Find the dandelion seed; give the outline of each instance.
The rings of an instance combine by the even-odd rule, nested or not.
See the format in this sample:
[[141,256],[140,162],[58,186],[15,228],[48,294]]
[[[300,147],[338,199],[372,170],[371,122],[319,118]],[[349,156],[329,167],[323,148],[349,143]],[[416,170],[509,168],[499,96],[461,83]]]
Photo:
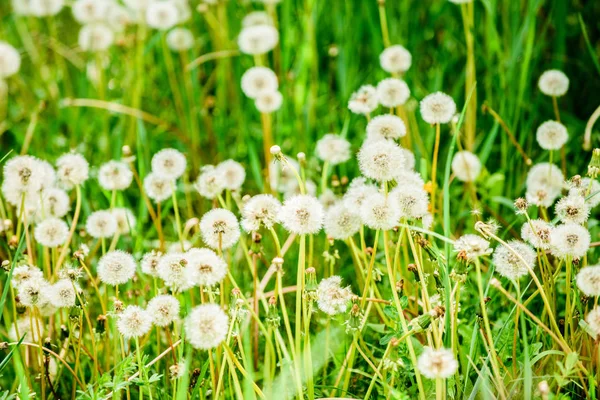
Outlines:
[[213,251],[208,249],[199,249],[193,248],[187,251],[187,257],[189,261],[188,267],[189,277],[194,283],[194,284],[199,286],[210,287],[218,284],[226,277],[228,269],[227,263]]
[[258,66],[249,69],[242,75],[241,84],[242,90],[247,97],[254,99],[265,93],[271,93],[277,91],[279,87],[277,76],[272,70],[266,67]]
[[544,95],[555,97],[560,97],[565,95],[569,87],[569,79],[562,71],[558,70],[546,70],[540,77],[538,83],[539,88]]
[[0,79],[4,79],[9,77],[15,74],[19,71],[21,63],[21,58],[18,52],[13,46],[6,42],[0,40]]
[[211,200],[219,196],[225,188],[225,181],[224,170],[215,167],[211,165],[206,165],[202,167],[201,172],[196,181],[194,186],[201,196]]
[[358,161],[361,172],[367,177],[383,182],[389,181],[393,180],[398,171],[402,169],[404,165],[404,157],[401,148],[393,142],[384,140],[368,141],[363,144],[358,154]]
[[401,213],[397,203],[391,199],[393,197],[387,197],[381,193],[375,193],[366,198],[360,209],[360,217],[365,225],[372,229],[389,230],[398,225]]
[[191,49],[194,45],[194,37],[191,31],[185,28],[178,27],[170,30],[166,37],[167,44],[170,49],[175,52],[183,52]]
[[584,227],[580,225],[571,223],[555,226],[551,236],[551,250],[552,254],[559,258],[566,259],[567,257],[576,258],[580,258],[584,256],[589,248],[591,240],[589,231]]
[[69,190],[76,186],[81,185],[89,178],[89,165],[86,159],[82,155],[75,153],[69,153],[61,156],[56,162],[58,182],[67,190]]
[[466,182],[474,182],[481,173],[482,166],[478,157],[474,154],[468,151],[459,151],[454,155],[451,166],[453,174],[461,181]]
[[44,278],[32,279],[30,278],[21,282],[18,287],[18,291],[17,291],[20,303],[27,307],[39,306],[48,302],[47,293],[47,288],[49,284]]
[[136,262],[132,255],[123,251],[115,250],[116,251],[111,251],[102,256],[98,262],[97,269],[97,273],[100,280],[106,284],[113,286],[124,284],[128,282],[135,275],[136,269]]
[[280,109],[283,101],[283,97],[279,91],[270,91],[268,92],[264,92],[258,95],[255,100],[255,105],[258,111],[265,114],[269,114],[274,112]]
[[536,219],[524,223],[521,230],[521,237],[535,248],[542,250],[548,250],[550,247],[550,242],[553,229],[552,225],[541,219]]
[[410,68],[412,61],[411,53],[407,49],[400,45],[394,45],[386,48],[380,55],[380,64],[383,70],[389,73],[398,74],[406,72]]
[[104,189],[109,191],[118,190],[124,190],[129,187],[133,179],[133,173],[127,164],[123,162],[114,160],[106,163],[101,166],[98,172],[98,179],[100,186]]
[[600,296],[600,265],[591,265],[581,269],[576,277],[576,281],[577,285],[581,292],[590,297],[595,297]]
[[151,252],[144,254],[144,255],[141,261],[141,268],[142,272],[149,275],[154,277],[158,276],[157,267],[160,260],[163,254],[153,249]]
[[262,55],[272,50],[279,43],[279,32],[272,26],[264,24],[262,25],[256,25],[244,27],[240,33],[238,39],[238,45],[242,53],[252,55]]
[[50,217],[61,218],[65,216],[70,209],[70,202],[68,194],[64,190],[57,188],[50,188],[43,191],[43,194],[41,202],[41,208],[44,214]]
[[406,103],[410,96],[410,90],[407,84],[402,80],[394,78],[388,78],[379,82],[376,89],[378,102],[385,107],[391,108],[398,107]]
[[536,133],[536,138],[539,145],[546,150],[559,150],[567,141],[569,136],[566,127],[559,122],[555,121],[546,121],[539,126]]
[[217,165],[216,169],[218,170],[223,180],[222,184],[224,188],[229,190],[236,191],[241,189],[246,177],[246,171],[244,167],[239,163],[235,161],[230,159],[231,160],[226,160]]
[[464,256],[468,262],[472,262],[477,258],[489,255],[494,251],[490,247],[490,243],[479,235],[471,234],[465,234],[455,241],[454,246],[454,251],[458,253],[459,255],[464,254]]
[[310,195],[295,195],[285,201],[279,212],[278,219],[287,231],[301,235],[308,234],[315,234],[319,232],[323,226],[324,212],[323,207],[316,198]]
[[68,237],[69,233],[69,227],[65,222],[57,218],[52,218],[52,217],[44,220],[37,225],[34,232],[34,236],[37,242],[46,247],[50,248],[54,248],[64,244]]
[[187,162],[184,154],[175,149],[167,148],[155,153],[151,162],[153,172],[164,179],[175,180],[181,177],[186,170]]
[[268,229],[272,228],[277,221],[277,217],[281,207],[281,203],[273,196],[266,194],[262,194],[253,197],[245,203],[242,212],[242,219],[241,223],[243,228],[248,232],[258,231],[262,225],[263,226]]
[[166,326],[178,319],[180,311],[180,303],[174,296],[168,295],[158,295],[150,300],[147,306],[147,311],[152,318],[153,323],[158,326]]
[[189,274],[187,271],[189,263],[189,258],[185,253],[179,252],[171,252],[162,256],[158,262],[156,269],[157,274],[164,282],[166,286],[171,288],[175,291],[183,291],[188,289],[193,286],[193,282],[190,282],[188,278]]
[[147,311],[138,306],[130,305],[125,308],[119,315],[117,321],[117,328],[121,334],[126,339],[137,338],[144,335],[150,331],[153,319],[151,314]]
[[341,287],[342,279],[340,276],[334,276],[321,280],[317,288],[317,305],[320,310],[330,315],[334,315],[346,312],[350,301],[353,295],[349,287]]
[[511,240],[505,245],[503,244],[497,247],[493,256],[493,262],[496,267],[496,272],[505,277],[512,280],[515,280],[523,276],[527,275],[529,270],[534,268],[536,259],[536,252],[528,245],[523,242],[516,240]]
[[117,229],[117,221],[114,215],[108,210],[104,210],[102,211],[97,211],[91,214],[88,218],[86,222],[86,230],[92,237],[97,238],[105,238],[112,237],[115,233]]
[[417,368],[421,373],[424,376],[430,379],[439,379],[437,378],[445,379],[450,377],[456,373],[458,367],[458,363],[452,351],[451,350],[442,348],[437,350],[430,347],[426,346],[417,361]]
[[76,300],[76,289],[73,282],[68,279],[61,279],[52,285],[47,287],[47,297],[49,301],[54,307],[59,308],[69,308],[75,306]]
[[4,179],[2,185],[2,192],[7,202],[20,208],[24,195],[26,200],[35,196],[42,188],[42,184],[44,177],[43,167],[39,160],[30,156],[18,156],[7,161],[4,167]]
[[229,326],[229,318],[219,305],[215,304],[203,304],[192,309],[185,321],[185,327],[186,339],[194,348],[206,350],[216,347],[226,339]]
[[440,92],[436,92],[425,97],[420,104],[420,109],[423,120],[430,124],[442,124],[449,123],[456,113],[456,105],[453,99],[447,94]]
[[396,115],[385,114],[373,118],[367,125],[366,130],[368,140],[381,140],[379,139],[395,140],[405,136],[406,134],[406,127],[402,119]]
[[159,176],[159,175],[153,172],[144,177],[144,189],[149,198],[153,200],[157,203],[160,203],[171,197],[173,192],[173,180]]
[[417,219],[424,217],[428,213],[429,203],[429,197],[422,185],[401,185],[403,186],[398,186],[391,191],[389,196],[392,202],[394,202],[400,213],[400,218]]
[[585,202],[585,198],[577,193],[574,193],[560,199],[555,206],[555,213],[563,223],[571,223],[582,224],[586,222],[589,216],[589,207]]
[[94,23],[90,24],[84,25],[79,32],[78,43],[80,48],[84,51],[95,52],[99,52],[107,50],[114,42],[114,33],[108,26],[102,23]]
[[200,229],[203,239],[206,244],[214,249],[224,250],[230,248],[238,242],[240,235],[240,230],[238,221],[234,214],[228,210],[219,208],[216,208],[206,213],[202,218],[200,224]]
[[351,150],[350,143],[344,138],[338,135],[332,134],[327,134],[317,141],[316,150],[317,157],[321,160],[327,162],[332,165],[335,165],[343,163],[349,160],[351,156]]
[[352,94],[350,99],[348,103],[348,107],[351,112],[355,114],[361,114],[365,115],[369,114],[375,110],[378,106],[377,92],[375,87],[371,85],[365,85],[360,87],[357,91]]
[[337,240],[345,240],[351,237],[359,231],[361,224],[361,220],[357,214],[348,210],[342,202],[338,202],[327,210],[324,221],[324,226],[327,236]]

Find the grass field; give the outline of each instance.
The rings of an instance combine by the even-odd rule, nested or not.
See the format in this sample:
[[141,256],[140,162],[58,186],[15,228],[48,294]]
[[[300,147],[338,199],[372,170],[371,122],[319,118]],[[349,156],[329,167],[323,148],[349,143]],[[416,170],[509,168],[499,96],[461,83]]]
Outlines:
[[332,0],[4,0],[0,2],[0,157],[2,166],[0,204],[0,309],[0,398],[83,399],[431,399],[597,399],[600,376],[600,263],[599,259],[600,141],[595,123],[600,114],[600,3],[593,1],[537,0]]

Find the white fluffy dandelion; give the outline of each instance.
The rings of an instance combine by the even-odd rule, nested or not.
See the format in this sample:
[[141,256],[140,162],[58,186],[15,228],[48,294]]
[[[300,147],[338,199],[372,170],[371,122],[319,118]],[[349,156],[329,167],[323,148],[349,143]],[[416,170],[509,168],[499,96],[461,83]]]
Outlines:
[[389,181],[393,180],[398,171],[404,168],[404,156],[400,147],[394,142],[386,140],[379,140],[377,141],[368,141],[363,144],[358,154],[358,161],[361,172],[367,177],[383,182]]
[[193,47],[194,43],[194,37],[192,33],[189,29],[179,27],[175,27],[169,31],[166,37],[167,44],[170,49],[175,52],[183,52],[189,50]]
[[98,262],[97,269],[97,273],[100,280],[106,284],[113,286],[124,284],[128,282],[135,275],[136,269],[136,262],[132,255],[123,251],[115,250],[116,251],[111,251],[102,256]]
[[136,223],[136,219],[133,213],[130,209],[126,208],[113,208],[111,211],[115,219],[116,223],[116,232],[120,235],[125,235],[130,233],[135,227]]
[[596,339],[600,334],[600,306],[596,306],[593,310],[589,312],[585,319],[585,320],[589,326],[589,327],[594,334]]
[[41,209],[44,214],[51,217],[60,218],[64,217],[70,209],[70,202],[68,194],[64,190],[57,188],[50,188],[43,191],[41,203]]
[[56,162],[57,174],[58,180],[63,187],[68,190],[76,186],[83,184],[89,177],[89,165],[86,159],[82,155],[75,153],[68,153],[61,156]]
[[144,179],[144,189],[148,197],[153,200],[157,203],[161,203],[172,196],[174,184],[172,179],[165,178],[153,172],[147,175]]
[[410,67],[412,63],[412,58],[411,54],[407,49],[400,45],[394,45],[386,48],[380,55],[380,64],[383,70],[389,73],[398,74],[406,72]]
[[394,78],[388,78],[379,82],[376,89],[377,93],[377,97],[380,104],[385,107],[392,108],[404,105],[410,97],[410,90],[407,84],[402,80]]
[[185,327],[186,339],[194,348],[208,350],[217,346],[226,339],[229,326],[229,318],[219,305],[215,304],[203,304],[192,309],[185,321]]
[[44,278],[43,273],[40,269],[34,266],[26,265],[23,265],[14,267],[11,281],[11,285],[16,289],[23,283],[29,280],[41,280]]
[[348,107],[351,112],[355,114],[361,114],[365,115],[369,114],[375,110],[378,106],[378,101],[376,88],[371,85],[362,85],[357,91],[352,94],[350,99],[348,103]]
[[103,21],[111,8],[113,3],[108,0],[77,0],[71,5],[71,9],[74,19],[81,24],[86,24],[94,22]]
[[264,24],[262,25],[256,25],[244,27],[241,31],[238,37],[238,45],[242,53],[252,55],[262,55],[272,50],[279,43],[279,33],[273,26]]
[[114,42],[114,34],[111,28],[107,25],[103,23],[92,23],[83,26],[79,32],[78,41],[79,46],[83,51],[98,52],[107,50]]
[[166,148],[154,154],[151,163],[153,172],[166,179],[175,180],[181,177],[184,173],[186,169],[187,163],[185,155],[176,149]]
[[103,210],[97,211],[89,215],[86,221],[86,230],[92,237],[97,238],[105,238],[112,237],[116,233],[117,227],[117,222],[115,217],[110,210]]
[[250,98],[255,99],[262,94],[277,91],[279,87],[276,74],[269,68],[261,66],[257,66],[249,69],[242,75],[241,86],[243,93]]
[[554,69],[545,71],[540,77],[538,83],[539,88],[544,95],[555,97],[560,97],[566,94],[569,87],[569,79],[563,72],[559,70]]
[[157,267],[162,255],[163,254],[159,252],[154,250],[145,254],[144,255],[140,263],[142,272],[149,275],[154,277],[158,276]]
[[283,101],[283,95],[278,91],[261,92],[255,99],[255,105],[258,111],[264,114],[269,114],[274,112],[280,109]]
[[158,262],[156,269],[157,274],[164,282],[166,286],[171,288],[175,291],[181,291],[186,290],[193,286],[193,282],[188,279],[189,274],[188,273],[189,258],[186,253],[178,252],[171,252],[162,256]]
[[595,297],[600,296],[600,265],[591,265],[581,269],[576,277],[576,281],[577,285],[581,292],[590,297]]
[[43,304],[48,302],[47,293],[47,288],[49,284],[44,278],[40,278],[38,279],[29,279],[20,283],[17,291],[20,303],[27,307],[41,306]]
[[543,250],[548,250],[550,247],[550,242],[553,229],[553,226],[541,219],[533,219],[535,220],[528,221],[523,224],[521,231],[521,237],[535,248]]
[[98,179],[100,186],[104,189],[109,191],[116,190],[123,190],[129,187],[133,179],[133,173],[127,164],[120,161],[112,160],[102,165],[98,172]]
[[179,22],[180,17],[178,9],[175,1],[169,0],[164,1],[151,1],[146,9],[146,23],[152,28],[164,31],[169,30]]
[[246,171],[244,167],[238,162],[234,160],[229,159],[222,162],[218,164],[216,168],[219,172],[222,178],[222,184],[224,188],[229,190],[236,191],[241,189],[246,177]]
[[493,252],[493,249],[490,248],[490,243],[479,235],[471,234],[465,234],[455,241],[454,246],[454,251],[465,256],[467,261],[471,262],[472,261],[479,257],[487,256]]
[[238,242],[240,235],[240,230],[238,220],[232,212],[225,209],[217,208],[205,213],[200,222],[200,230],[205,243],[214,249],[218,249],[222,250],[230,248]]
[[194,186],[201,196],[211,200],[215,198],[223,192],[225,188],[225,178],[223,175],[223,170],[211,165],[206,165],[202,167],[199,175],[195,181]]
[[272,228],[276,223],[279,212],[281,208],[281,204],[278,199],[271,195],[267,194],[260,194],[253,197],[246,202],[242,210],[242,219],[241,223],[243,228],[248,232],[257,231],[263,226],[268,229]]
[[6,42],[0,40],[0,79],[4,79],[9,77],[15,74],[19,71],[21,63],[21,58],[18,52],[13,46]]
[[570,193],[569,195],[562,198],[556,203],[555,209],[555,213],[563,223],[572,223],[581,224],[585,223],[588,219],[590,211],[588,204],[586,204],[584,196],[577,193]]
[[75,305],[77,297],[75,285],[71,280],[67,279],[60,279],[55,283],[47,287],[47,296],[49,301],[54,307],[59,308],[67,308],[72,307]]
[[591,240],[589,231],[584,227],[580,225],[572,223],[557,225],[553,231],[551,237],[551,253],[557,257],[564,259],[568,257],[575,258],[580,258],[584,256],[589,248]]
[[193,248],[187,251],[187,256],[189,261],[188,268],[188,275],[195,285],[208,287],[213,286],[221,282],[226,277],[228,269],[227,263],[213,251],[209,249],[201,249]]
[[64,0],[29,0],[29,5],[28,9],[30,14],[37,17],[44,17],[55,16],[61,11],[64,6],[65,2]]
[[428,194],[424,189],[422,185],[399,185],[391,191],[389,195],[390,201],[394,202],[395,206],[400,211],[400,218],[413,219],[423,218],[428,213],[429,205],[429,198]]
[[458,367],[458,363],[452,351],[444,348],[436,349],[426,346],[417,361],[417,368],[422,375],[430,379],[439,379],[437,378],[445,379],[450,377],[456,373]]
[[456,113],[456,105],[453,99],[448,95],[442,92],[436,92],[425,97],[420,104],[420,109],[423,120],[430,124],[442,124],[449,123]]
[[548,150],[557,150],[564,146],[567,141],[569,136],[566,127],[558,121],[546,121],[539,126],[536,132],[536,139],[541,148]]
[[349,160],[351,156],[351,150],[350,143],[344,138],[339,135],[333,134],[327,134],[317,141],[316,150],[317,157],[321,160],[327,162],[332,165],[335,165],[343,163]]
[[125,308],[118,316],[117,323],[117,328],[123,337],[127,339],[136,338],[144,335],[150,331],[153,319],[151,314],[147,311],[138,306],[130,305]]
[[342,200],[346,208],[351,212],[358,215],[360,208],[366,199],[372,195],[378,193],[378,189],[375,185],[367,183],[365,178],[361,177],[353,179],[344,195]]
[[471,182],[475,181],[481,172],[482,168],[480,160],[474,153],[467,151],[459,151],[454,155],[451,166],[452,167],[452,171],[456,178],[463,182]]
[[372,118],[366,126],[367,138],[369,140],[378,140],[380,139],[395,140],[405,136],[407,131],[406,127],[402,119],[397,116],[389,114],[385,114]]
[[529,270],[534,268],[536,259],[536,254],[535,250],[525,243],[517,240],[511,240],[505,245],[503,244],[497,247],[493,256],[493,262],[496,267],[496,272],[505,277],[512,280],[515,280],[523,276],[527,275]]
[[35,226],[34,236],[37,242],[46,247],[50,248],[54,248],[64,244],[68,237],[69,233],[69,227],[65,222],[57,218],[50,217],[44,220]]
[[325,221],[324,226],[327,236],[337,240],[345,240],[357,233],[359,231],[361,224],[361,220],[357,214],[347,209],[342,201],[337,203],[338,204],[333,205],[327,210],[324,221]]
[[323,226],[324,210],[318,199],[310,195],[295,195],[285,201],[279,212],[278,218],[286,230],[290,232],[302,235],[307,234],[315,234],[319,232]]
[[389,230],[398,225],[401,215],[400,210],[396,202],[391,197],[387,197],[381,193],[376,193],[369,196],[363,203],[360,209],[360,217],[365,225],[372,229],[385,230]]
[[146,309],[152,318],[152,320],[155,325],[163,327],[168,325],[179,318],[180,306],[179,300],[171,295],[158,295],[149,301]]
[[321,281],[317,288],[317,305],[320,310],[330,315],[334,315],[346,312],[349,303],[353,295],[349,287],[342,287],[342,278],[339,276],[332,276]]

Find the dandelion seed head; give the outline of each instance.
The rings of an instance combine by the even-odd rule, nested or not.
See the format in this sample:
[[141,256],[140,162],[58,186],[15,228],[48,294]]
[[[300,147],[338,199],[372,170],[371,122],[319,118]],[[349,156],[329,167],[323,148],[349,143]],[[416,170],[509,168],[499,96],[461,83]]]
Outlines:
[[82,26],[79,32],[78,41],[79,46],[83,51],[96,52],[106,51],[114,42],[114,34],[112,30],[109,26],[103,23],[92,23]]
[[186,169],[187,163],[185,155],[176,149],[165,148],[154,154],[151,163],[153,172],[166,179],[175,180],[181,177],[184,173]]
[[587,205],[583,196],[577,193],[572,193],[562,198],[556,203],[555,210],[556,214],[563,223],[572,223],[581,224],[585,223],[588,219],[590,211],[588,204]]
[[329,315],[334,315],[346,312],[350,301],[353,295],[349,287],[342,287],[342,278],[339,276],[334,276],[321,280],[317,288],[317,305],[319,309]]
[[48,188],[43,191],[41,203],[41,207],[46,215],[57,218],[61,218],[65,216],[70,209],[70,202],[68,194],[64,190],[57,188]]
[[340,201],[340,197],[335,194],[331,189],[326,189],[318,198],[324,209],[326,211],[331,207],[336,204]]
[[14,268],[11,281],[11,285],[16,289],[18,289],[20,285],[28,280],[43,280],[44,276],[42,271],[38,268],[34,266],[26,265],[21,265]]
[[0,79],[4,79],[9,77],[15,74],[19,71],[21,63],[21,58],[18,52],[13,46],[6,42],[0,40]]
[[588,325],[591,330],[595,335],[595,340],[600,334],[600,306],[596,306],[594,309],[589,312],[585,319]]
[[200,175],[197,178],[194,186],[201,196],[211,200],[215,198],[221,194],[225,188],[225,183],[224,170],[211,165],[206,165],[202,167]]
[[316,154],[319,159],[332,165],[335,165],[343,163],[349,160],[351,156],[351,147],[349,142],[344,138],[335,134],[327,134],[317,141],[316,148]]
[[485,256],[489,255],[494,251],[490,247],[490,243],[482,237],[478,235],[472,234],[465,234],[455,241],[454,246],[454,251],[460,254],[464,254],[468,262],[473,262],[476,258]]
[[301,235],[308,234],[316,234],[321,230],[324,220],[324,210],[318,199],[310,195],[296,195],[286,199],[277,216],[279,220],[287,231]]
[[566,127],[558,121],[546,121],[539,126],[536,132],[536,139],[541,148],[548,150],[559,150],[567,141],[569,136]]
[[353,179],[344,195],[342,200],[347,210],[357,215],[360,213],[360,209],[365,200],[370,197],[370,196],[379,192],[377,186],[367,183],[365,178],[361,177]]
[[390,230],[391,229],[398,225],[400,217],[400,210],[397,203],[390,197],[386,197],[384,194],[377,192],[367,197],[361,206],[360,211],[360,218],[365,225],[372,229]]
[[69,190],[76,186],[81,185],[89,178],[89,165],[86,159],[81,155],[77,153],[68,153],[61,156],[56,163],[58,182],[67,190]]
[[34,236],[37,242],[46,247],[51,248],[57,247],[65,243],[69,234],[69,227],[65,222],[57,218],[50,217],[37,224],[34,231]]
[[376,88],[371,85],[362,85],[357,91],[352,94],[350,99],[348,103],[348,107],[351,112],[355,114],[361,114],[366,115],[371,113],[378,107],[378,103],[377,92]]
[[101,187],[108,191],[119,190],[123,190],[129,187],[133,179],[133,173],[127,164],[120,161],[112,160],[102,165],[98,172],[98,180]]
[[47,297],[51,305],[57,308],[69,308],[75,306],[76,301],[77,297],[75,285],[71,280],[67,279],[60,279],[55,283],[47,287]]
[[173,295],[159,295],[149,300],[146,310],[152,318],[152,322],[157,326],[167,326],[179,318],[180,308],[180,303]]
[[226,339],[229,326],[229,318],[219,305],[215,304],[203,304],[192,309],[185,321],[184,326],[187,340],[194,348],[206,350],[216,347]]
[[157,203],[161,203],[172,196],[174,183],[172,179],[165,178],[151,171],[144,179],[144,189],[148,197],[153,200]]
[[412,63],[412,58],[411,54],[407,49],[400,45],[394,45],[386,48],[380,55],[380,64],[383,70],[389,73],[398,74],[406,72],[410,67]]
[[168,30],[175,26],[180,20],[180,14],[175,2],[171,0],[167,0],[163,1],[153,1],[149,3],[146,9],[146,22],[149,27],[159,30],[164,31]]
[[398,186],[391,191],[389,196],[391,201],[395,203],[395,207],[400,211],[400,218],[417,219],[424,217],[428,213],[429,203],[429,197],[422,185],[401,185],[403,186]]
[[136,262],[132,255],[126,252],[120,250],[108,251],[98,262],[97,271],[99,279],[105,284],[113,286],[125,284],[135,275],[136,269]]
[[151,314],[147,311],[138,306],[133,305],[129,305],[118,315],[117,324],[117,329],[125,339],[137,338],[144,335],[149,332],[152,327],[153,318]]
[[244,27],[241,31],[238,37],[238,45],[242,53],[252,55],[261,55],[266,53],[275,48],[279,41],[279,33],[273,26],[266,24],[261,25],[255,25]]
[[111,6],[112,6],[112,2],[108,0],[77,0],[71,4],[71,9],[74,19],[82,25],[94,22],[103,21],[108,13]]
[[359,231],[361,224],[361,219],[357,214],[352,212],[347,209],[343,202],[338,202],[327,210],[324,221],[324,226],[327,236],[337,240],[345,240],[357,233]]
[[394,140],[398,139],[406,135],[406,127],[402,119],[397,116],[389,114],[384,114],[372,118],[367,125],[366,130],[368,140],[377,140],[381,139]]
[[117,221],[114,215],[108,210],[103,210],[94,212],[87,217],[86,224],[86,230],[92,237],[97,238],[108,238],[113,236],[117,230]]
[[224,188],[229,190],[236,191],[241,189],[246,177],[246,169],[238,162],[230,159],[222,162],[217,165],[216,169],[219,170],[223,181],[222,183]]
[[402,80],[394,78],[388,78],[379,82],[376,89],[378,102],[384,107],[393,108],[398,107],[406,103],[410,96],[410,90],[407,84]]
[[141,263],[141,268],[142,272],[151,276],[156,277],[158,276],[157,268],[162,255],[159,251],[153,250],[147,253],[142,257]]
[[[411,169],[399,170],[394,179],[397,182],[398,186],[404,185],[411,186],[417,186],[423,188],[425,184],[420,174]],[[413,159],[414,161],[414,154]]]
[[227,263],[213,251],[209,249],[203,249],[193,248],[187,251],[187,257],[189,261],[188,267],[189,279],[196,285],[206,287],[210,287],[218,284],[226,277],[228,269]]
[[436,349],[426,346],[417,360],[417,368],[422,375],[430,379],[445,379],[454,375],[458,367],[458,363],[452,351],[444,348]]
[[42,164],[37,158],[29,156],[17,156],[7,161],[4,167],[4,178],[2,184],[2,192],[7,202],[19,208],[23,200],[29,200],[38,198],[37,195],[42,188],[42,183],[44,179],[44,172]]
[[361,172],[367,177],[378,181],[385,182],[393,180],[398,171],[403,169],[405,161],[403,153],[400,147],[394,142],[386,140],[378,140],[376,141],[368,141],[363,144],[358,154],[358,161]]
[[64,6],[64,0],[29,0],[29,13],[34,16],[38,17],[42,17],[55,16],[61,11]]
[[528,274],[529,269],[534,269],[536,258],[536,254],[535,250],[525,243],[518,240],[511,240],[505,245],[503,244],[497,247],[493,256],[493,262],[496,268],[496,272],[505,277],[512,280],[515,280]]
[[164,282],[166,286],[171,288],[175,291],[183,291],[188,289],[193,286],[193,282],[190,282],[188,278],[189,274],[187,271],[190,263],[188,255],[180,251],[169,252],[160,258],[156,267],[157,274]]
[[573,223],[567,223],[556,226],[552,232],[550,244],[552,254],[559,258],[564,259],[568,257],[575,258],[580,258],[584,256],[589,248],[591,240],[590,232],[583,226]]
[[274,112],[280,109],[283,101],[283,97],[281,93],[275,90],[276,91],[261,92],[255,99],[255,105],[258,111],[264,114],[269,114]]
[[449,123],[452,119],[456,112],[456,105],[453,99],[447,94],[440,92],[436,92],[425,97],[420,104],[420,109],[423,120],[430,124],[442,124]]
[[576,277],[576,282],[578,287],[582,293],[589,297],[595,297],[600,296],[600,265],[591,265],[581,269]]
[[459,151],[454,155],[451,166],[453,174],[461,181],[466,182],[471,182],[475,181],[481,172],[482,166],[478,157],[474,154],[468,151]]
[[538,83],[539,88],[544,95],[555,97],[560,97],[566,94],[568,90],[569,86],[569,79],[562,71],[554,69],[545,71],[540,77]]
[[200,222],[200,229],[204,242],[213,249],[219,249],[223,250],[231,247],[238,242],[240,235],[240,230],[238,220],[232,212],[225,209],[217,208],[205,213]]
[[525,222],[522,226],[521,233],[521,237],[535,248],[543,250],[548,250],[550,247],[550,240],[552,235],[553,229],[552,225],[541,219],[535,219]]
[[116,222],[116,232],[120,235],[126,235],[130,233],[132,229],[134,229],[136,225],[136,219],[133,213],[130,209],[126,208],[113,208],[111,212]]
[[193,34],[189,29],[179,27],[175,27],[169,31],[166,37],[167,44],[170,49],[175,52],[183,52],[191,49],[194,45],[195,40]]
[[249,69],[242,75],[241,84],[242,90],[247,97],[254,99],[265,93],[269,93],[277,91],[279,87],[278,79],[274,71],[269,68],[261,66],[257,66]]
[[31,278],[21,282],[18,287],[17,291],[20,303],[27,307],[39,306],[48,302],[47,291],[49,284],[44,278]]
[[245,231],[250,232],[258,231],[262,225],[263,226],[268,229],[272,228],[275,224],[282,204],[274,196],[267,194],[260,194],[253,197],[246,202],[242,210],[242,219],[241,224]]

